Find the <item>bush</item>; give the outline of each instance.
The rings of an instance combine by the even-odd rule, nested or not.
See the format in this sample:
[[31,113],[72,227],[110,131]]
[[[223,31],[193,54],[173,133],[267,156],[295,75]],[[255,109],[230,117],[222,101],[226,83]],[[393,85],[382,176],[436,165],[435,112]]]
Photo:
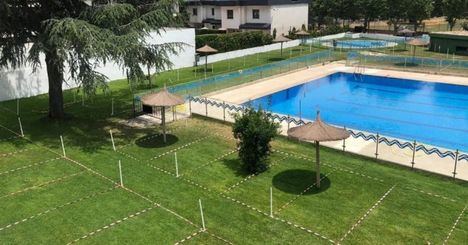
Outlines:
[[[349,27],[349,26],[344,27],[333,25],[332,26],[328,26],[321,30],[314,30],[310,32],[310,37],[317,37],[331,35],[340,33],[347,32],[351,30]],[[294,39],[301,38],[294,34],[296,33],[290,32],[288,36],[289,38]]]
[[248,32],[240,32],[224,34],[212,34],[200,35],[196,36],[196,47],[199,48],[207,44],[212,47],[216,49],[220,52],[225,52],[242,49],[260,46],[270,44],[272,43],[272,37],[268,34],[261,31],[252,31]]
[[270,141],[278,135],[279,124],[270,120],[267,113],[261,109],[257,110],[249,108],[242,115],[236,114],[232,130],[235,138],[238,139],[239,157],[242,163],[249,173],[257,174],[266,170],[268,158],[271,150]]

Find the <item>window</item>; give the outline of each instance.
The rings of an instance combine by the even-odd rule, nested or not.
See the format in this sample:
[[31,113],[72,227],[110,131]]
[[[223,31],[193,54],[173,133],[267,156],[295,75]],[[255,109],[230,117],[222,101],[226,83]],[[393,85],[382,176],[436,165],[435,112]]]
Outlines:
[[253,9],[252,12],[252,18],[255,19],[259,19],[260,16],[258,15],[260,15],[260,11],[257,9]]
[[192,14],[193,16],[197,16],[197,11],[198,13],[197,8],[193,8],[192,10]]
[[227,10],[227,19],[233,19],[233,10]]
[[215,9],[213,8],[211,8],[211,15],[214,16],[215,14]]

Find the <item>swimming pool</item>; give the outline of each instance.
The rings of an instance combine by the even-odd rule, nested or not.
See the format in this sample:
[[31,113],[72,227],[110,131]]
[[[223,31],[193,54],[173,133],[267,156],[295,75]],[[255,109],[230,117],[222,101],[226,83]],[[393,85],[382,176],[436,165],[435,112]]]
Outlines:
[[355,75],[351,73],[337,73],[248,102],[255,107],[261,106],[270,111],[281,114],[311,119],[315,118],[316,110],[320,109],[322,118],[327,122],[336,125],[403,139],[410,141],[414,140],[431,145],[468,152],[468,86],[461,86],[439,83],[433,83],[411,80],[365,75]]
[[[361,49],[374,48],[378,48],[393,47],[399,45],[395,42],[382,40],[380,40],[355,39],[357,40],[336,40],[335,42],[336,48],[349,49]],[[333,41],[328,41],[330,42],[324,42],[323,45],[328,47],[332,47],[334,46]]]

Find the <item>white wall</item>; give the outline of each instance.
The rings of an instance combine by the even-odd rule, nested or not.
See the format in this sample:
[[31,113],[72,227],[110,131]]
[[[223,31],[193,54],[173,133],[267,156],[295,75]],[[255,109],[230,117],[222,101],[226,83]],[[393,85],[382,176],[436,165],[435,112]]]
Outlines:
[[[244,14],[244,11],[241,11],[242,7],[240,6],[222,6],[221,9],[221,18],[222,28],[229,29],[238,29]],[[228,19],[227,16],[227,10],[229,10],[229,9],[233,10],[233,19]]]
[[[247,23],[271,23],[271,19],[270,6],[245,6],[244,8],[245,14],[245,18],[242,23],[242,24]],[[259,19],[253,19],[252,10],[255,10],[253,9],[258,9],[260,13],[259,15]]]
[[[8,100],[18,98],[34,96],[48,92],[48,79],[43,55],[41,57],[42,63],[42,67],[38,69],[34,74],[32,71],[32,66],[27,66],[17,69],[6,69],[0,70],[0,101]],[[187,44],[178,55],[172,55],[170,58],[175,68],[190,67],[194,65],[195,59],[195,33],[194,29],[186,28],[188,29],[168,29],[159,36],[155,33],[152,34],[148,41],[149,43],[158,44],[172,42],[182,42]],[[100,72],[108,76],[110,81],[126,77],[124,71],[119,67],[113,63],[109,63],[104,66],[97,69]],[[63,87],[65,89],[78,86],[72,81],[67,81]]]
[[307,27],[308,25],[308,4],[294,4],[290,5],[271,5],[271,21],[272,19],[271,28],[271,33],[276,28],[278,36],[282,34],[287,35],[289,30],[294,27],[298,30],[300,30],[303,24]]

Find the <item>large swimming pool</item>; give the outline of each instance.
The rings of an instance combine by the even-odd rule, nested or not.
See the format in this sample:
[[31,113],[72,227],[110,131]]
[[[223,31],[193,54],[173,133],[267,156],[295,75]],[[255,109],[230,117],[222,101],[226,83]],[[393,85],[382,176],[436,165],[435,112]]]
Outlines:
[[322,117],[326,122],[336,125],[403,139],[410,141],[415,140],[419,142],[451,149],[458,149],[468,153],[468,86],[461,86],[438,83],[364,75],[356,75],[349,73],[337,73],[248,102],[253,106],[259,106],[272,112],[299,117],[306,119],[314,119],[316,110],[320,109]]

